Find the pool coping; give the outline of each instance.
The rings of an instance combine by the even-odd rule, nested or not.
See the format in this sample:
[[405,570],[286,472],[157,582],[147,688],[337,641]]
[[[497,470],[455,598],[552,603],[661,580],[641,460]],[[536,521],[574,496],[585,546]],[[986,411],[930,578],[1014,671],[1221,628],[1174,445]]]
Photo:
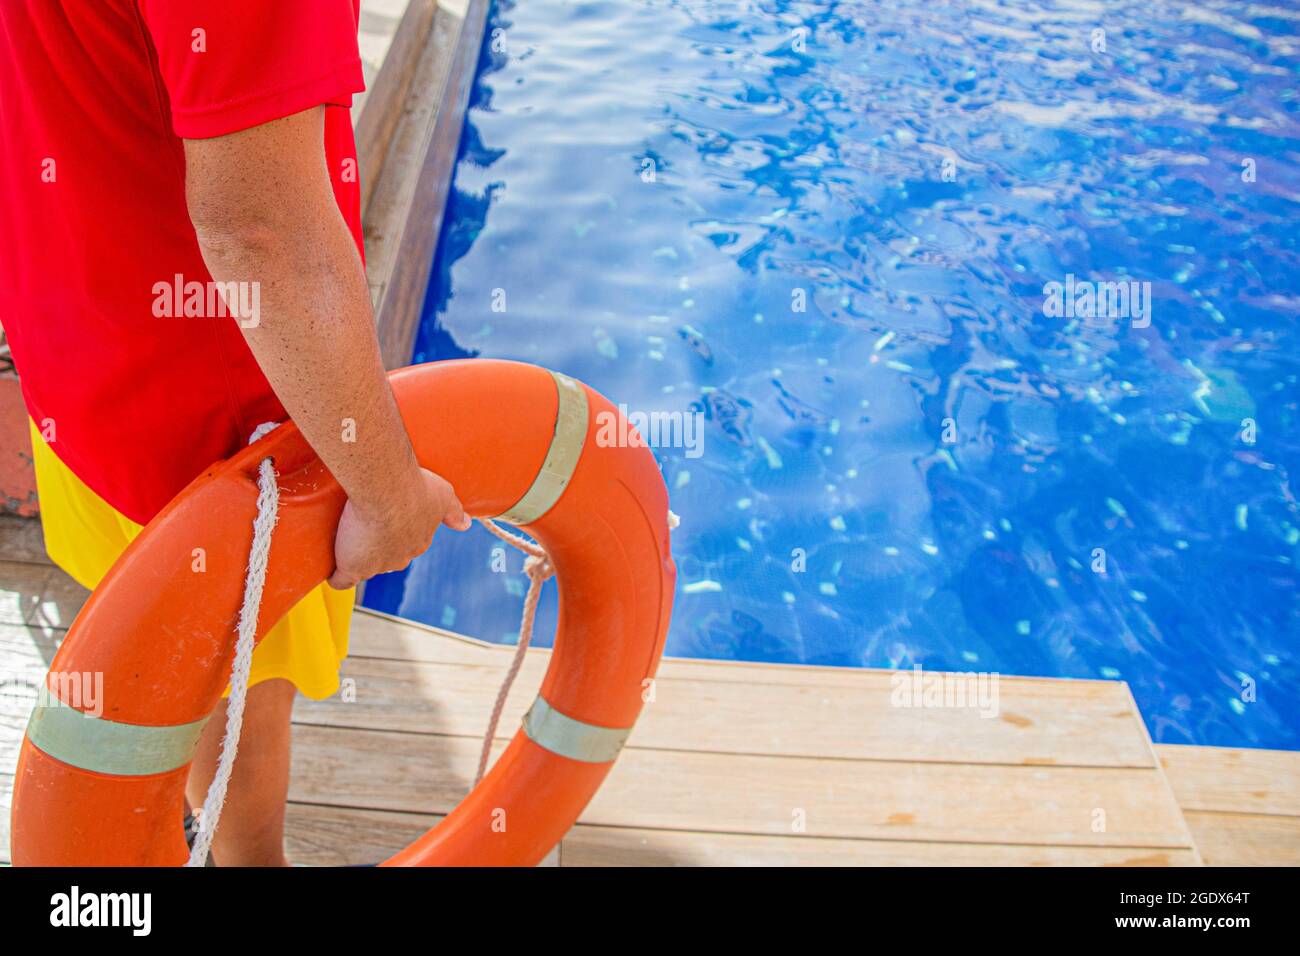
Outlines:
[[440,233],[478,61],[490,0],[411,0],[356,123],[368,276],[375,313],[376,330],[385,367],[398,368],[410,362]]

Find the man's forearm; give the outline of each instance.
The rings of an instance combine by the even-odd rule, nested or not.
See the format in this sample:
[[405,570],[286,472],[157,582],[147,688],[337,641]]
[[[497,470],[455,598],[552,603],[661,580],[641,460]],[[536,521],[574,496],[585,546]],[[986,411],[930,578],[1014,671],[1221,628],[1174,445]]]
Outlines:
[[464,531],[471,523],[449,482],[417,464],[382,367],[362,263],[335,198],[323,145],[324,107],[318,107],[226,136],[185,142],[187,204],[205,263],[217,282],[258,283],[257,323],[241,323],[250,350],[286,409],[348,496],[334,537],[335,567],[328,581],[341,589],[379,573],[400,569],[425,550],[441,524]]
[[401,496],[406,482],[414,495],[418,468],[382,369],[364,271],[350,233],[338,210],[328,207],[303,221],[281,224],[273,221],[229,229],[201,230],[199,237],[204,259],[215,281],[257,281],[261,287],[257,323],[243,330],[247,343],[283,405],[356,506],[364,511]]

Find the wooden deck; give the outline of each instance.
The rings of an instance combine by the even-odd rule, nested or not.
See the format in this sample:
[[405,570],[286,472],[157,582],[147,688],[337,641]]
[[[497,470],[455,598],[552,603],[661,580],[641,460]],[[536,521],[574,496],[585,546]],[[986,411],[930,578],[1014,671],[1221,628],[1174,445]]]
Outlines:
[[1279,751],[1164,745],[1155,748],[1206,865],[1242,866],[1259,865],[1300,866],[1300,753]]
[[409,363],[450,186],[487,15],[488,0],[408,0],[363,107],[353,111],[361,175],[367,273],[375,310],[376,327],[385,366],[392,369]]
[[[661,669],[654,696],[609,780],[559,849],[561,865],[839,864],[1174,865],[1266,863],[1300,864],[1300,755],[1287,752],[1151,746],[1125,683],[1002,677],[997,717],[957,708],[911,709],[892,706],[889,672],[670,659]],[[320,865],[374,861],[400,847],[443,815],[467,792],[487,715],[511,650],[360,610],[344,671],[350,700],[298,703],[288,845],[295,861]],[[86,593],[44,560],[35,522],[0,517],[0,750],[0,804],[7,808],[14,764],[34,686]],[[531,651],[502,721],[502,747],[535,692],[550,654]],[[0,857],[8,860],[7,809],[0,818]]]

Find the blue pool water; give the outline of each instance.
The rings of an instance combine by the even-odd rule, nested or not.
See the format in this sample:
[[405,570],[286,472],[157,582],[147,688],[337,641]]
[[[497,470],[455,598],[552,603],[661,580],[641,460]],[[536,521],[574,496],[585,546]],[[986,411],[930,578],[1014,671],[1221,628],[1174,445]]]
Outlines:
[[[1300,747],[1298,434],[1300,267],[1300,14],[1291,2],[873,2],[532,0],[493,9],[415,357],[505,356],[568,372],[635,410],[700,414],[704,446],[656,450],[682,526],[673,536],[680,583],[667,651],[672,655],[1127,679],[1157,742]],[[407,572],[372,582],[368,605],[494,640],[513,641],[525,584],[514,553],[507,573],[492,573],[493,539],[448,533]],[[1149,282],[1149,307],[1113,319],[1044,313],[1047,282]],[[541,633],[554,623],[554,585],[543,603]]]

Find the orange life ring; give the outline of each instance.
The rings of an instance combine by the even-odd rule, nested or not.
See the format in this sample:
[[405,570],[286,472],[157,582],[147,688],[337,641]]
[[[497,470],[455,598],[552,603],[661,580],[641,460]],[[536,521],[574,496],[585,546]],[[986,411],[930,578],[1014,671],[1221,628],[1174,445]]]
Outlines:
[[[494,360],[464,360],[413,367],[392,373],[391,382],[419,463],[449,479],[471,515],[494,516],[527,529],[548,551],[558,579],[560,610],[554,652],[538,696],[518,733],[481,783],[446,818],[384,865],[530,865],[539,862],[574,823],[605,777],[637,717],[660,658],[671,611],[675,572],[670,554],[667,492],[653,457],[646,447],[608,447],[594,436],[620,413],[606,398],[572,379],[534,366]],[[257,637],[331,572],[334,532],[346,496],[296,429],[288,424],[201,476],[162,511],[123,554],[78,615],[55,659],[23,742],[15,780],[11,836],[15,865],[179,865],[188,858],[182,830],[183,789],[196,740],[229,678],[253,522],[258,462],[273,457],[281,493]],[[97,716],[72,692],[82,675],[104,675]],[[206,571],[194,571],[200,552]]]

